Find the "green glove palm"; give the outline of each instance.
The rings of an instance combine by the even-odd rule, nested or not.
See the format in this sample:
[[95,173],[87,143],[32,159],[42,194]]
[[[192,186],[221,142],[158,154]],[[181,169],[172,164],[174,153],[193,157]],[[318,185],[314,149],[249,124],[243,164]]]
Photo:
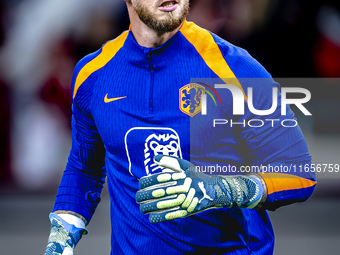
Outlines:
[[205,210],[222,207],[254,208],[260,202],[263,192],[263,187],[261,182],[256,178],[248,176],[211,176],[195,171],[194,165],[187,161],[182,159],[168,156],[158,155],[154,158],[156,163],[163,167],[173,170],[173,172],[164,172],[140,178],[139,185],[140,190],[136,195],[136,200],[140,205],[140,210],[142,214],[146,214],[151,213],[148,220],[152,223],[162,222],[190,216],[194,214]]

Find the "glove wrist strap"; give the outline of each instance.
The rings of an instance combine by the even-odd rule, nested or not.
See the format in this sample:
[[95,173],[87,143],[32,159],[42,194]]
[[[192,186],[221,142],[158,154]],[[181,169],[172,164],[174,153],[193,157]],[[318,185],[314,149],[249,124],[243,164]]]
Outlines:
[[256,207],[253,209],[258,209],[262,208],[262,205],[266,202],[268,194],[267,193],[267,188],[266,184],[264,180],[261,175],[254,173],[250,173],[252,174],[248,174],[247,176],[258,179],[262,184],[263,189],[263,193],[260,201]]
[[73,224],[75,227],[80,228],[85,228],[85,224],[83,220],[82,221],[79,217],[69,214],[58,214],[60,213],[56,214],[65,221],[70,224]]
[[[76,226],[72,223],[70,223],[64,219],[58,214],[50,213],[49,217],[51,222],[52,222],[53,218],[54,218],[60,221],[63,225],[66,231],[73,234],[78,232],[79,233],[82,235],[84,235],[88,234],[88,230],[84,227],[78,227]],[[76,220],[78,224],[82,225],[80,221],[79,223],[77,220],[73,219],[74,222]],[[84,221],[83,224],[85,225]],[[80,220],[79,217],[78,219]]]

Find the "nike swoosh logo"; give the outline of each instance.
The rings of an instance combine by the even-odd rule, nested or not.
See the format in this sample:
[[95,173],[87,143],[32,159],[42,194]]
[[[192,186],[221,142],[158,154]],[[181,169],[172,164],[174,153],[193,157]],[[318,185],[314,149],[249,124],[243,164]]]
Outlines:
[[107,103],[108,103],[122,99],[126,98],[128,96],[120,97],[110,98],[106,97],[108,96],[108,93],[107,93],[104,98],[104,102]]

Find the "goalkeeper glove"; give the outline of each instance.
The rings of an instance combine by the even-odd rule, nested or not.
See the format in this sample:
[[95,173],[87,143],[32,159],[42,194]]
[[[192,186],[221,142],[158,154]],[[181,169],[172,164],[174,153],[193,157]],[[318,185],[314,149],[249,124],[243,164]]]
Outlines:
[[[51,222],[51,229],[46,250],[44,255],[73,255],[73,251],[75,247],[81,238],[83,234],[87,234],[89,232],[85,228],[85,224],[82,220],[75,216],[62,214],[62,215],[51,213],[49,217]],[[71,222],[75,224],[75,225],[69,223]],[[66,220],[64,219],[68,219],[68,223]],[[78,227],[74,226],[77,225]]]
[[264,193],[261,181],[256,177],[237,175],[239,176],[214,176],[208,175],[195,171],[194,165],[187,161],[179,158],[161,155],[157,155],[154,159],[157,164],[163,167],[173,170],[172,172],[165,172],[143,177],[139,181],[139,190],[136,195],[136,200],[140,205],[140,210],[142,214],[146,214],[151,213],[148,220],[152,223],[157,223],[176,219],[186,217],[205,210],[222,207],[253,208],[258,205],[261,200]]

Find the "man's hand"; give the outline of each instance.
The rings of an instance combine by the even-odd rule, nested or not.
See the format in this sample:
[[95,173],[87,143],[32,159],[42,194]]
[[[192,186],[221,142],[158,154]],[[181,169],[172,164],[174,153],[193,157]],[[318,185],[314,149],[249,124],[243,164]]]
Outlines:
[[136,200],[140,205],[140,210],[142,214],[146,214],[150,213],[149,220],[152,224],[176,219],[186,217],[205,210],[222,207],[253,208],[260,202],[263,194],[263,185],[259,179],[248,176],[216,176],[203,174],[195,170],[195,166],[186,160],[169,156],[157,155],[154,159],[156,163],[163,167],[170,169],[172,172],[165,172],[143,177],[139,181],[139,190],[136,195]]
[[[83,234],[87,234],[89,232],[84,228],[79,228],[74,225],[67,222],[61,217],[57,214],[52,213],[50,214],[51,228],[50,235],[48,241],[47,247],[44,255],[73,255],[73,251],[75,247],[81,238]],[[85,223],[84,226],[85,228]]]

